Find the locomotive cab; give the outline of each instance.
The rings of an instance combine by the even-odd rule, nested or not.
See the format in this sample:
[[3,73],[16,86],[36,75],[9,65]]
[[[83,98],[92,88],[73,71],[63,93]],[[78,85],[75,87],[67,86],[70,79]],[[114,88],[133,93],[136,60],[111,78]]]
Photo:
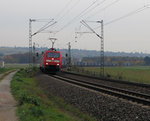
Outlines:
[[40,69],[45,72],[56,72],[60,70],[61,68],[61,56],[60,51],[55,51],[57,50],[53,48],[49,48],[51,49],[45,51],[42,56],[40,65]]

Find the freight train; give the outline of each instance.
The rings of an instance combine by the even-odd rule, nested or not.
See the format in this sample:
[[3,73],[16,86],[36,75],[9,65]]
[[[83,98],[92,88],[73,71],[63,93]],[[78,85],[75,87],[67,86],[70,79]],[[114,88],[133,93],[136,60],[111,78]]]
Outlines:
[[40,63],[40,69],[42,72],[49,73],[54,73],[58,72],[61,68],[61,55],[60,51],[55,50],[57,49],[51,48],[49,49],[44,52],[43,52]]

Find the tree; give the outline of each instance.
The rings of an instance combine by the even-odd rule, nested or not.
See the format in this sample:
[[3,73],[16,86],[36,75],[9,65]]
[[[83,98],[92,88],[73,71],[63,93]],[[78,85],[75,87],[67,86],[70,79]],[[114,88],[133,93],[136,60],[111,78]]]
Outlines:
[[150,65],[150,57],[146,56],[144,59],[144,61],[146,65]]
[[4,56],[4,54],[2,53],[0,53],[0,57]]

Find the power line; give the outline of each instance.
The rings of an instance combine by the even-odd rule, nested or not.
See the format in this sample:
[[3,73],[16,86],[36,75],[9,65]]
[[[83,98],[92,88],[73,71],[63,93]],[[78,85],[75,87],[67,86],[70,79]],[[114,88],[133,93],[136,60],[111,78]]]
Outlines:
[[[67,6],[71,5],[71,4],[73,0],[70,0],[66,5],[60,12],[59,15],[61,16],[56,18],[57,17],[55,17],[58,23],[59,23],[61,19],[62,19],[67,15],[79,4],[81,0],[77,0],[71,7],[67,9]],[[54,32],[54,30],[53,33],[55,33],[55,34],[59,32],[58,30]],[[52,31],[47,31],[48,33],[52,33]],[[62,12],[62,16],[61,14]],[[46,32],[45,30],[44,32]],[[63,12],[64,12],[64,13],[63,14]],[[57,14],[57,16],[58,16],[58,15]]]
[[95,34],[100,38],[102,37],[92,29],[86,22],[82,20],[81,23],[85,26]]
[[96,33],[96,31],[89,26],[83,19],[81,22],[81,23],[95,34],[97,34],[95,35],[99,37],[101,41],[100,48],[100,76],[104,77],[104,33],[103,24],[103,20],[99,21],[95,21],[95,23],[100,23],[101,25],[101,34]]
[[53,18],[57,18],[62,12],[63,14],[63,10],[64,12],[68,5],[69,6],[73,0],[69,0],[69,2],[64,6],[65,7],[61,9],[61,11]]
[[46,22],[51,20],[53,19],[32,19],[32,21],[33,21],[36,22],[34,21],[39,22]]
[[[143,11],[149,8],[150,8],[150,4],[147,5],[142,7],[141,7],[127,14],[112,20],[105,23],[104,25],[108,25],[116,22],[123,19],[138,13]],[[97,29],[101,26],[99,26],[93,29]]]
[[109,4],[103,8],[102,8],[93,14],[88,16],[86,19],[88,19],[100,13],[113,5],[120,1],[121,0],[115,0],[115,1]]
[[52,19],[52,20],[48,22],[36,32],[34,33],[38,33],[50,24],[54,19]]
[[55,24],[56,23],[58,23],[56,21],[51,24],[50,24],[53,20],[53,19],[47,23],[36,32],[32,34],[32,22],[41,22],[42,21],[43,23],[43,19],[29,19],[29,65],[31,68],[33,61],[34,63],[34,59],[35,59],[33,55],[32,50],[33,49],[35,49],[33,45],[33,48],[32,47],[32,37],[37,34],[43,31],[49,27]]
[[[56,23],[58,22],[54,22],[53,24],[49,25],[54,19],[53,19],[47,23],[37,31],[32,35],[34,35],[43,31]],[[73,0],[69,0],[69,1],[61,11],[57,14],[55,18],[57,18],[57,16],[58,16],[64,11],[66,11],[64,10],[68,7],[66,6],[69,6],[69,3],[70,5]],[[45,20],[46,21],[48,19],[36,19],[37,23],[39,20],[39,22]]]
[[104,0],[94,6],[92,7],[94,8],[92,8],[85,13],[81,16],[79,17],[82,17],[88,13],[95,9],[99,6],[103,4],[106,0]]
[[105,23],[104,25],[106,25],[116,22],[120,20],[128,17],[138,13],[144,11],[144,10],[149,8],[149,5],[139,8],[138,9],[127,14],[118,18],[117,18]]
[[61,17],[56,20],[59,21],[62,19],[68,14],[79,4],[81,0],[79,0],[77,1],[76,2],[73,6],[69,7],[71,8],[67,10]]
[[96,2],[100,0],[97,0],[95,1],[89,6],[76,16],[65,25],[58,31],[60,32],[61,31],[69,25],[76,20],[76,18],[80,17],[80,16],[90,8],[95,4],[98,3]]
[[[49,25],[44,27],[44,26],[39,30],[32,35],[32,36],[37,34],[45,30],[51,26],[57,23],[56,21],[54,22],[53,23]],[[48,24],[49,24],[49,23],[48,22]]]

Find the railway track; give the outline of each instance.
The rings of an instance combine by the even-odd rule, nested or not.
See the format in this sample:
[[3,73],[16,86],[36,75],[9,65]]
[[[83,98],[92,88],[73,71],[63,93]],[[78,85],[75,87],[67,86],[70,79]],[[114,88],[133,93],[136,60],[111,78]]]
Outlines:
[[90,82],[85,81],[76,79],[72,79],[63,77],[56,75],[52,75],[52,77],[56,78],[63,81],[73,84],[83,87],[88,88],[88,89],[100,92],[111,95],[112,96],[113,96],[125,99],[129,101],[136,102],[136,103],[148,106],[150,106],[150,95],[145,94],[143,93],[139,93],[132,91],[127,90],[113,87],[109,86],[108,86],[101,84]]
[[143,84],[145,83],[141,84],[143,83],[133,82],[125,81],[113,79],[105,78],[96,77],[87,75],[79,74],[71,72],[65,71],[60,71],[65,74],[69,74],[77,76],[84,77],[92,79],[104,80],[109,82],[113,82],[114,84],[114,82],[122,84],[126,84],[136,86],[147,88],[150,88],[150,85],[148,84]]

